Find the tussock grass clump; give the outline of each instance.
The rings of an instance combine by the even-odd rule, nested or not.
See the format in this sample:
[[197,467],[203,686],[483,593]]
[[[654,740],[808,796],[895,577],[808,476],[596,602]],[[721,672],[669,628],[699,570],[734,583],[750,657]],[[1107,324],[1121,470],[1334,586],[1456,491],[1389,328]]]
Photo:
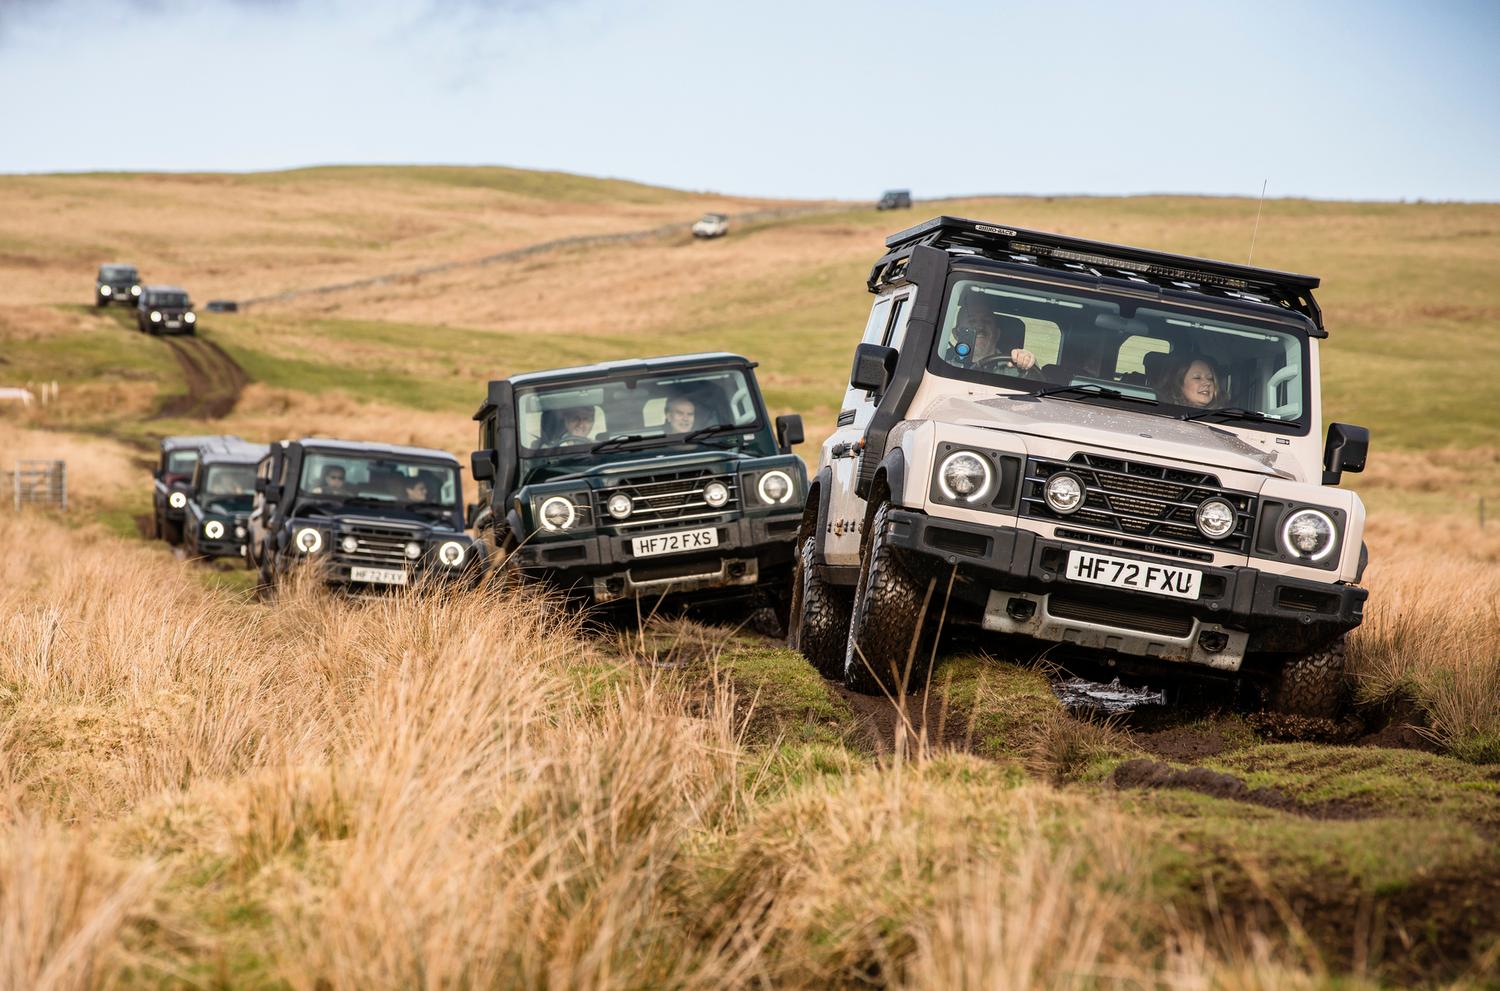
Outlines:
[[1421,713],[1434,740],[1457,757],[1480,763],[1500,763],[1500,567],[1500,535],[1452,522],[1387,519],[1372,529],[1372,541],[1395,544],[1402,533],[1409,538],[1388,557],[1374,555],[1366,582],[1372,591],[1363,624],[1351,637],[1350,668],[1360,700],[1377,704],[1409,702]]

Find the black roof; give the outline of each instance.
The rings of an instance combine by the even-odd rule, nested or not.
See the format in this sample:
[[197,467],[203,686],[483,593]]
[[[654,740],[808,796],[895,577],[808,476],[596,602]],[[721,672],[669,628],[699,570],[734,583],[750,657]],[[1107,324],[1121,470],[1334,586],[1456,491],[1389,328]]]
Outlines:
[[138,268],[134,265],[125,263],[105,263],[100,265],[100,270],[117,270],[121,269],[136,272]]
[[255,464],[269,452],[269,445],[243,441],[236,437],[220,438],[220,442],[203,447],[200,452],[200,464],[220,463],[237,464]]
[[167,293],[167,292],[187,294],[187,290],[178,286],[166,285],[149,285],[143,287],[143,292],[148,294],[155,293]]
[[195,448],[200,450],[212,446],[223,446],[230,443],[239,444],[249,444],[237,435],[175,435],[162,438],[159,446],[163,452],[187,448]]
[[298,443],[307,448],[340,450],[348,452],[445,461],[457,465],[458,461],[454,456],[444,451],[411,446],[316,437],[301,438]]
[[[742,355],[725,352],[704,352],[639,359],[628,359],[517,374],[505,379],[490,382],[492,396],[494,391],[493,387],[503,382],[518,387],[582,381],[607,380],[686,369],[697,366],[730,365],[753,368],[756,364]],[[481,420],[487,410],[495,405],[494,399],[487,397],[473,418]]]
[[894,256],[917,244],[925,244],[957,254],[968,254],[1012,264],[1023,264],[1150,284],[1163,288],[1273,305],[1306,315],[1320,331],[1323,327],[1321,311],[1310,292],[1321,284],[1319,277],[1116,244],[950,216],[940,216],[885,238],[888,252],[872,271],[868,287],[875,292]]

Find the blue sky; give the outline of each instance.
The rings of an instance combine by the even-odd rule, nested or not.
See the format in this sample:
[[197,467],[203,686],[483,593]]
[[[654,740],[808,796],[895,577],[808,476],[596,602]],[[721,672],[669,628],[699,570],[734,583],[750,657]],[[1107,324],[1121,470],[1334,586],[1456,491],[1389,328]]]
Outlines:
[[254,170],[327,163],[428,162],[549,168],[746,195],[865,198],[888,186],[910,186],[918,196],[976,192],[1075,193],[1199,192],[1280,196],[1376,199],[1500,199],[1500,3],[976,3],[910,4],[762,0],[756,3],[498,0],[0,0],[0,172],[83,170]]

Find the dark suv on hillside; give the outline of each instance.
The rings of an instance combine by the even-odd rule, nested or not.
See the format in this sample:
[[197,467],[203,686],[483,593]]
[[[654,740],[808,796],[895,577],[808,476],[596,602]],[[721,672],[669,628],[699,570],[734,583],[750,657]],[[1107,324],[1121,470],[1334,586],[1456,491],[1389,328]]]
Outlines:
[[139,331],[154,335],[168,333],[194,334],[197,318],[186,290],[170,286],[147,286],[141,293],[137,306],[137,320]]
[[187,500],[183,525],[183,544],[189,556],[199,558],[244,557],[248,518],[252,505],[257,464],[267,453],[267,445],[243,442],[236,438],[223,438],[220,442],[203,447],[191,479],[186,488]]
[[96,307],[104,307],[113,301],[133,305],[142,293],[138,270],[133,266],[117,264],[106,264],[99,268],[96,278],[94,301]]
[[524,577],[544,581],[594,603],[673,598],[761,600],[784,615],[795,539],[806,492],[805,468],[791,448],[803,439],[800,416],[768,418],[750,360],[722,352],[617,362],[525,374],[490,383],[487,399],[476,414],[481,449],[471,456],[479,492],[473,527],[501,561]]
[[153,472],[153,503],[152,534],[174,545],[182,542],[186,509],[191,496],[192,480],[202,452],[207,448],[246,444],[240,437],[229,435],[177,435],[163,438],[160,442],[158,460]]
[[247,559],[258,571],[263,587],[270,588],[297,567],[316,566],[327,583],[360,593],[411,585],[424,581],[475,583],[486,564],[485,550],[465,533],[459,462],[447,453],[431,449],[331,439],[311,438],[275,443],[256,468],[255,495],[248,526]]

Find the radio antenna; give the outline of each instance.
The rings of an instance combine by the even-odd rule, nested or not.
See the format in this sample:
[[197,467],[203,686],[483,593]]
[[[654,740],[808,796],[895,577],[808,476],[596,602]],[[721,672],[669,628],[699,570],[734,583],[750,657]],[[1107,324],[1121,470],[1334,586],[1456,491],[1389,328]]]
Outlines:
[[1253,252],[1265,196],[1266,188],[1268,182],[1268,178],[1263,180],[1263,185],[1257,208],[1257,212],[1251,238],[1249,253],[1247,260],[1247,265],[1253,262]]

